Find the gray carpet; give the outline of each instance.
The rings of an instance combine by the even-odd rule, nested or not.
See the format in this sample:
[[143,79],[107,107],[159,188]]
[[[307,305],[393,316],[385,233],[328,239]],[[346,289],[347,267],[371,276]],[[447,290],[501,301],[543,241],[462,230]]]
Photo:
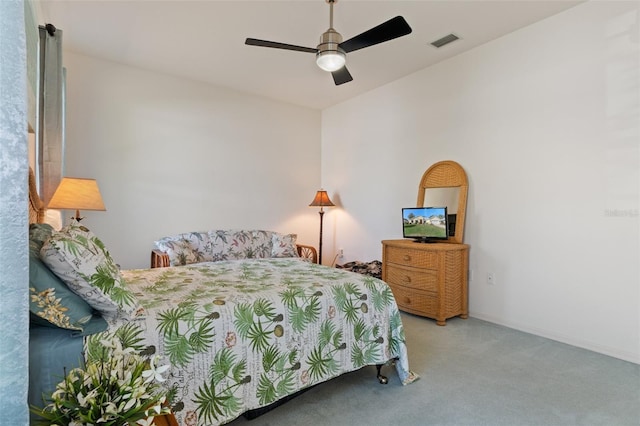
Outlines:
[[403,313],[411,369],[422,377],[412,385],[402,386],[393,368],[385,367],[382,372],[389,377],[389,385],[379,385],[375,377],[375,367],[367,367],[318,386],[276,409],[254,420],[236,419],[231,426],[334,425],[557,425],[640,425],[640,365],[627,362],[472,318],[465,320],[455,318],[448,321],[445,327],[436,326],[434,321]]

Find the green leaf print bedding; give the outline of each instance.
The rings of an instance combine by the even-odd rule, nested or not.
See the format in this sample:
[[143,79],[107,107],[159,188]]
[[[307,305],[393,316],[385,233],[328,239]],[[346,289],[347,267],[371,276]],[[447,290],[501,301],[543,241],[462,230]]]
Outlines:
[[183,425],[215,425],[229,422],[246,411],[270,404],[289,394],[367,365],[383,364],[395,359],[395,367],[403,385],[418,379],[409,369],[402,321],[390,288],[382,280],[294,259],[276,259],[270,258],[210,262],[156,269],[123,271],[122,275],[128,289],[136,295],[144,309],[142,315],[124,325],[141,329],[147,351],[161,355],[161,362],[172,366],[164,385],[168,388],[176,418]]

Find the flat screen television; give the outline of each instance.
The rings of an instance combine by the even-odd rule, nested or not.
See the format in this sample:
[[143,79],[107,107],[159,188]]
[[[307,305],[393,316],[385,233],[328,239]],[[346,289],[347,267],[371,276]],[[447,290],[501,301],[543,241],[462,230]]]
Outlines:
[[413,207],[402,209],[403,229],[403,237],[426,243],[447,240],[449,227],[448,222],[447,207]]

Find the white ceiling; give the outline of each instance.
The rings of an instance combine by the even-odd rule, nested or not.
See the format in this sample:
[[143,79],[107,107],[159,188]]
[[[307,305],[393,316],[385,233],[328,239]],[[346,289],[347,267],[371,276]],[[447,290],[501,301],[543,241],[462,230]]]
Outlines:
[[[348,54],[347,66],[355,80],[340,86],[334,85],[331,75],[317,68],[313,54],[244,45],[245,38],[249,37],[315,48],[321,35],[329,26],[329,7],[325,0],[251,1],[243,0],[225,1],[211,0],[189,1],[141,0],[39,0],[41,11],[46,21],[63,30],[63,41],[65,50],[226,87],[249,93],[316,109],[322,109],[407,75],[574,6],[582,1],[544,0],[493,1],[419,0],[408,1],[392,0],[339,0],[334,7],[334,27],[346,40],[397,15],[403,15],[413,30],[410,35]],[[461,39],[440,49],[433,48],[430,43],[450,33],[456,34]]]

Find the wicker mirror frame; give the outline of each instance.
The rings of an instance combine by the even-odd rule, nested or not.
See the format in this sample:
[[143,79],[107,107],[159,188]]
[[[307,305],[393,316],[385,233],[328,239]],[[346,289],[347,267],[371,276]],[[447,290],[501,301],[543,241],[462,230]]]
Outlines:
[[458,195],[458,207],[456,215],[455,235],[447,238],[447,242],[460,244],[463,242],[468,186],[467,176],[463,168],[457,162],[451,161],[442,161],[434,164],[427,169],[423,175],[419,185],[417,201],[417,207],[424,207],[425,196],[426,190],[432,188],[459,188]]

